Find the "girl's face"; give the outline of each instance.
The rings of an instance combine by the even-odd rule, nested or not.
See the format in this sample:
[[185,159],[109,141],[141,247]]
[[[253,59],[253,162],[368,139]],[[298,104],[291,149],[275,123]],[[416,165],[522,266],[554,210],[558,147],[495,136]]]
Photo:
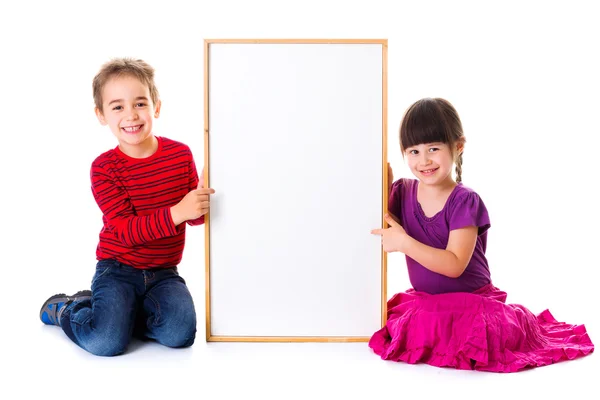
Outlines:
[[416,178],[425,184],[434,186],[441,185],[445,185],[453,181],[452,174],[452,170],[454,166],[454,160],[452,152],[449,145],[439,142],[416,145],[406,149],[405,154],[409,168]]

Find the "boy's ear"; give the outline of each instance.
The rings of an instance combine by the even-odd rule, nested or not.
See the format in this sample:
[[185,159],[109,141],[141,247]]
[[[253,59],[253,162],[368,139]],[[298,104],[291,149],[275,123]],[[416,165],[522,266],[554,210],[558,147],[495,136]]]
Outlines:
[[95,113],[98,119],[102,126],[103,125],[107,125],[107,123],[103,115],[101,110],[100,109],[96,107],[95,109]]
[[160,114],[161,104],[162,104],[160,98],[155,105],[155,110],[154,117],[157,118],[158,118]]

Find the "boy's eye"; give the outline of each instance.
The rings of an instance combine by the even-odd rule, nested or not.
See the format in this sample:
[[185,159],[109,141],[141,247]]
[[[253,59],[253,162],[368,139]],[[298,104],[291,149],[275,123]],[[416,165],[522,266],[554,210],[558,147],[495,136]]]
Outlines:
[[139,107],[143,107],[147,105],[144,103],[137,103],[136,106]]
[[122,106],[118,105],[120,106],[116,106],[112,109],[118,111],[122,109]]

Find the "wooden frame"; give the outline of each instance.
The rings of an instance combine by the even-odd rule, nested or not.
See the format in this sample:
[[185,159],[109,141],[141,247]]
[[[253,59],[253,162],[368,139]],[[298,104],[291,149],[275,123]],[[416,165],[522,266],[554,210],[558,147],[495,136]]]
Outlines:
[[[205,39],[204,44],[204,179],[206,187],[210,187],[209,156],[210,123],[209,118],[209,52],[211,44],[224,43],[230,43],[241,44],[245,43],[290,44],[380,44],[382,48],[382,172],[383,179],[382,186],[382,210],[387,210],[388,196],[387,137],[387,39]],[[216,336],[211,333],[210,256],[210,214],[207,214],[205,225],[205,280],[206,342],[367,342],[370,337],[346,337],[342,336],[330,337],[320,337],[302,336],[298,337],[278,336]],[[381,326],[384,326],[387,320],[387,254],[381,249],[381,316]],[[381,223],[383,227],[388,227],[382,212]]]

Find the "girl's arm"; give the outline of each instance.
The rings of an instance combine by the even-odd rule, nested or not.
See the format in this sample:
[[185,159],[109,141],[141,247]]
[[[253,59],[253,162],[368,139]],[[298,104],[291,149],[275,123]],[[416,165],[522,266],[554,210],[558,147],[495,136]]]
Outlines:
[[371,232],[374,234],[381,235],[383,248],[387,252],[402,252],[413,259],[426,268],[432,271],[451,278],[458,278],[465,270],[470,260],[474,250],[478,233],[478,229],[475,225],[453,230],[450,232],[448,244],[446,249],[439,249],[424,244],[409,236],[400,224],[397,223],[390,215],[386,215],[386,220],[390,226],[388,229],[376,229]]
[[451,278],[457,278],[461,276],[469,263],[475,247],[478,233],[478,229],[475,225],[450,231],[448,244],[446,249],[440,249],[428,246],[412,238],[405,233],[406,237],[404,241],[402,252],[413,259],[426,268],[432,271]]

